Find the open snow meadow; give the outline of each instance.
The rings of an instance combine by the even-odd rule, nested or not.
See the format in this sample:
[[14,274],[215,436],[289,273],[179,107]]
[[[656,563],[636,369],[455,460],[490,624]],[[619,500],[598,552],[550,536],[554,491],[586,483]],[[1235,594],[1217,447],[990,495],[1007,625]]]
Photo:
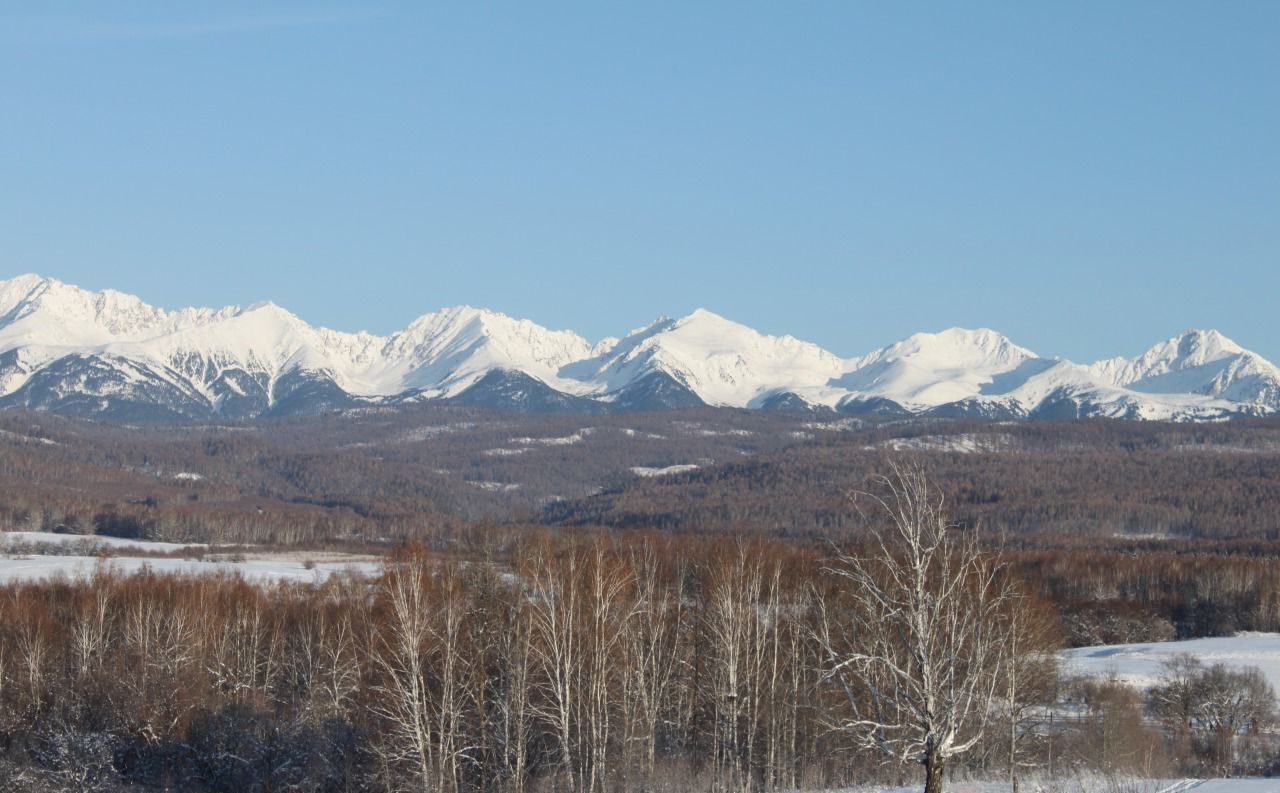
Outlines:
[[[340,554],[305,554],[298,552],[271,552],[204,555],[205,545],[134,540],[110,537],[32,532],[0,532],[0,585],[62,578],[86,579],[101,573],[128,575],[147,571],[159,574],[197,575],[228,574],[241,576],[249,581],[268,584],[277,582],[320,583],[334,575],[349,573],[376,575],[380,565],[371,558]],[[155,555],[129,556],[130,552]]]
[[241,561],[152,558],[37,555],[0,558],[0,584],[59,578],[87,578],[102,573],[128,575],[148,571],[159,574],[199,575],[217,573],[238,575],[256,583],[273,583],[287,581],[301,583],[319,583],[334,575],[350,572],[373,574],[377,569],[376,563],[320,562],[310,566],[303,560],[248,559]]
[[[1019,789],[1025,793],[1280,793],[1280,779],[1245,778],[1241,779],[1202,779],[1158,780],[1134,778],[1108,779],[1083,778],[1047,781],[1024,780]],[[1005,782],[951,782],[947,788],[950,793],[1011,793],[1011,786]],[[919,786],[911,787],[853,787],[830,791],[825,793],[919,793]]]
[[1063,674],[1100,678],[1113,676],[1121,682],[1140,688],[1147,688],[1159,681],[1163,663],[1177,656],[1185,654],[1193,656],[1206,665],[1221,664],[1237,669],[1257,667],[1275,689],[1280,690],[1280,633],[1245,633],[1230,637],[1199,638],[1180,641],[1107,645],[1070,649],[1059,654]]

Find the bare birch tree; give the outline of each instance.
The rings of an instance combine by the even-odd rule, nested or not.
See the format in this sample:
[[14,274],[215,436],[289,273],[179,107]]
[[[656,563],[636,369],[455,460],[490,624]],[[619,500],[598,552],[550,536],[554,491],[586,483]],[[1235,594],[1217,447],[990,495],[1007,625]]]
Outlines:
[[387,765],[404,766],[415,783],[415,789],[426,791],[431,782],[435,760],[427,678],[430,662],[433,604],[428,596],[430,574],[426,562],[419,558],[414,558],[384,572],[382,587],[389,609],[387,624],[376,657],[385,681],[377,688],[381,698],[374,711],[391,726],[390,742],[386,749]]
[[580,685],[585,649],[576,622],[580,609],[582,560],[574,550],[558,558],[545,542],[536,545],[525,559],[524,577],[530,590],[528,610],[531,628],[531,654],[539,678],[538,703],[532,711],[555,734],[559,752],[559,764],[563,775],[561,789],[574,793],[584,788],[580,774],[577,731],[578,723]]
[[893,761],[918,763],[924,767],[926,793],[940,793],[947,762],[977,746],[993,713],[1009,640],[1008,611],[1016,594],[998,559],[981,548],[977,531],[965,531],[948,521],[944,498],[919,465],[903,464],[882,480],[886,495],[869,496],[887,520],[884,528],[873,528],[865,552],[841,554],[829,568],[849,600],[845,608],[819,602],[818,638],[827,660],[825,675],[839,686],[847,701],[847,711],[834,725]]
[[641,778],[648,784],[653,780],[660,729],[664,713],[671,707],[672,695],[681,671],[682,635],[687,627],[683,568],[666,570],[653,541],[647,539],[630,549],[627,560],[634,585],[634,615],[623,636],[623,654],[630,662],[623,684],[630,713],[626,726],[628,737],[625,743],[629,751],[632,743],[639,744],[639,770]]
[[766,582],[765,563],[759,554],[752,552],[745,541],[739,541],[713,559],[708,574],[703,620],[707,638],[708,698],[712,706],[712,756],[716,766],[718,791],[745,791],[750,789],[751,752],[754,747],[752,730],[759,697],[759,669],[765,650],[760,605]]
[[1024,759],[1027,738],[1033,735],[1041,713],[1040,708],[1051,702],[1058,677],[1055,652],[1060,646],[1056,616],[1042,605],[1021,597],[1009,601],[1003,626],[1007,637],[1005,660],[1002,671],[1001,700],[998,710],[1003,720],[1006,731],[1008,770],[1012,793],[1019,793],[1021,767],[1038,767],[1036,761]]

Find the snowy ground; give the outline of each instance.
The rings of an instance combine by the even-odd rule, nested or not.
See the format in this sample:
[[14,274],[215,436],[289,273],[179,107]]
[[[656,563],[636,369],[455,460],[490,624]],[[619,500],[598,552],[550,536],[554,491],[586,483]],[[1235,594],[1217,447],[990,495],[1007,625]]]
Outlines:
[[[1068,779],[1066,780],[1042,781],[1024,780],[1020,788],[1023,793],[1280,793],[1280,779],[1147,780],[1143,779]],[[1011,786],[1006,782],[951,782],[946,783],[943,788],[946,793],[1011,793]],[[921,786],[911,787],[848,788],[825,793],[919,793]]]
[[[1232,637],[1207,638],[1182,641],[1085,647],[1065,651],[1059,654],[1064,673],[1100,677],[1114,673],[1122,682],[1141,687],[1150,686],[1160,678],[1162,662],[1178,654],[1190,653],[1206,664],[1222,663],[1236,668],[1253,666],[1259,668],[1274,688],[1280,691],[1280,633],[1242,633]],[[1280,785],[1267,789],[1280,792]]]
[[1183,788],[1178,788],[1167,793],[1182,793],[1186,791],[1193,791],[1197,793],[1277,793],[1280,789],[1280,779],[1220,779],[1200,781]]
[[885,448],[896,451],[949,452],[961,453],[994,452],[1013,448],[1015,444],[1012,436],[1001,434],[959,434],[955,435],[931,435],[908,438],[893,438],[867,448]]
[[[97,549],[104,548],[117,552],[134,550],[164,553],[180,553],[185,549],[204,550],[205,546],[121,539],[117,538],[28,532],[0,532],[0,585],[61,577],[86,579],[103,570],[126,575],[146,570],[166,574],[197,574],[223,573],[240,575],[251,581],[262,583],[286,582],[317,583],[342,572],[350,571],[376,576],[379,565],[376,558],[335,553],[272,552],[264,551],[231,558],[212,556],[204,558],[170,558],[115,556],[100,558],[94,555]],[[61,553],[53,554],[22,553],[22,548],[35,545],[56,546]]]
[[157,573],[190,574],[225,573],[242,575],[245,579],[261,583],[273,583],[281,581],[316,583],[348,570],[370,575],[377,574],[378,564],[371,562],[317,562],[309,570],[303,561],[286,559],[249,559],[241,561],[122,557],[97,558],[85,556],[30,555],[0,558],[0,585],[65,576],[71,578],[89,577],[101,570],[128,575],[147,569]]
[[15,545],[45,545],[74,546],[77,550],[97,547],[113,549],[138,549],[164,553],[172,552],[194,547],[206,547],[202,544],[189,543],[185,544],[136,540],[94,535],[64,534],[57,534],[45,532],[17,531],[0,533],[0,543],[6,548]]
[[679,464],[663,467],[655,467],[635,466],[630,468],[631,473],[640,477],[650,478],[663,476],[691,471],[700,469],[700,465],[690,464]]
[[[1206,664],[1222,663],[1235,667],[1257,666],[1274,686],[1280,691],[1280,633],[1243,633],[1233,637],[1197,639],[1185,641],[1098,646],[1072,649],[1059,654],[1064,673],[1098,677],[1114,674],[1122,681],[1140,687],[1150,686],[1160,678],[1162,661],[1182,653],[1192,654]],[[1076,778],[1063,780],[1022,780],[1021,793],[1280,793],[1280,779],[1143,780],[1133,779]],[[946,793],[1012,793],[1008,782],[973,782],[949,781],[943,786]],[[826,793],[920,793],[920,786],[910,787],[855,787]]]

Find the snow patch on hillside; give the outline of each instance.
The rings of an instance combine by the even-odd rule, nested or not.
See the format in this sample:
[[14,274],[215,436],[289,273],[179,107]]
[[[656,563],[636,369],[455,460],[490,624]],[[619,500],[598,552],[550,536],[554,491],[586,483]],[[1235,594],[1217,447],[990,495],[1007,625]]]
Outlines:
[[49,446],[58,446],[60,444],[50,439],[30,436],[17,433],[6,430],[0,430],[0,439],[26,444],[33,444]]
[[471,481],[467,483],[482,490],[490,492],[512,492],[520,489],[522,485],[518,483],[507,483],[492,481]]
[[533,450],[528,446],[520,448],[494,448],[483,451],[483,455],[495,457],[518,456]]
[[679,464],[663,467],[656,467],[634,466],[629,469],[634,475],[647,478],[658,477],[674,474],[682,473],[699,469],[700,465],[690,464]]
[[586,437],[595,431],[591,428],[585,428],[569,436],[551,437],[520,437],[511,439],[511,442],[525,446],[565,446],[578,444],[583,441]]
[[885,448],[893,451],[970,453],[1003,451],[1012,447],[1014,440],[1011,436],[1003,434],[959,434],[955,435],[931,435],[906,438],[896,438],[883,441],[870,448]]

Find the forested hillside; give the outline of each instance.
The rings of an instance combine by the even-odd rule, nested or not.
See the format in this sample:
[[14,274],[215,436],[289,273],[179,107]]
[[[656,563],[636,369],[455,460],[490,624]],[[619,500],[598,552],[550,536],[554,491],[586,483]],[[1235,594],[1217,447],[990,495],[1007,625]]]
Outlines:
[[1280,420],[1194,425],[1102,421],[1047,423],[817,419],[807,414],[717,410],[583,417],[549,417],[438,407],[358,410],[321,417],[220,425],[126,426],[30,413],[0,413],[0,519],[7,527],[88,532],[124,522],[163,539],[292,543],[355,539],[432,538],[472,522],[553,524],[822,537],[848,530],[853,507],[849,497],[894,456],[916,456],[924,460],[952,499],[958,519],[1012,535],[1275,539],[1280,527]]

